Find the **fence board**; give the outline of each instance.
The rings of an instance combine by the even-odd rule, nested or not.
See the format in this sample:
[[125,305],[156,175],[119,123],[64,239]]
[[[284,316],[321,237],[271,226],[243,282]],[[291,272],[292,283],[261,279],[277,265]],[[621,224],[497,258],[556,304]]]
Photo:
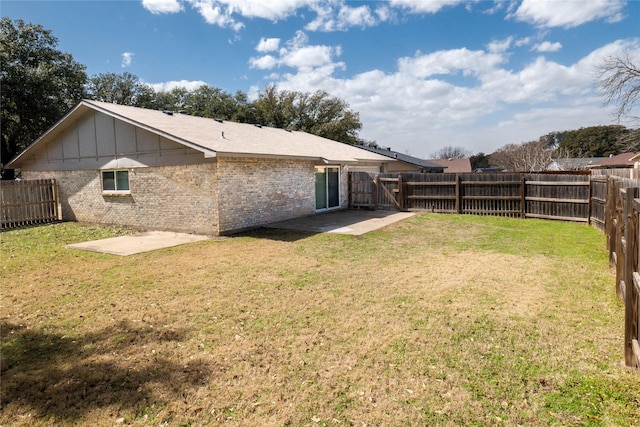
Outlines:
[[[591,188],[589,175],[581,174],[522,174],[518,173],[476,174],[423,174],[417,173],[395,174],[380,174],[376,177],[354,173],[350,181],[369,179],[374,183],[369,191],[357,190],[353,184],[350,206],[374,206],[381,209],[395,209],[482,215],[492,215],[512,217],[553,219],[566,221],[589,222],[591,217]],[[596,220],[604,221],[604,207],[601,203],[599,210],[595,208]]]
[[40,180],[8,181],[0,182],[0,229],[7,229],[56,221],[61,219],[61,213],[56,180],[51,179],[44,179]]

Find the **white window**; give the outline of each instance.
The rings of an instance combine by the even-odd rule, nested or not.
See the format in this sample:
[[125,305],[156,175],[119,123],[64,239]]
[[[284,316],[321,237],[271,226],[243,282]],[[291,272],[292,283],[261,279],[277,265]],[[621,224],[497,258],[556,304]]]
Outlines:
[[125,194],[129,194],[130,187],[129,186],[129,176],[127,170],[106,170],[101,172],[102,190],[104,193]]

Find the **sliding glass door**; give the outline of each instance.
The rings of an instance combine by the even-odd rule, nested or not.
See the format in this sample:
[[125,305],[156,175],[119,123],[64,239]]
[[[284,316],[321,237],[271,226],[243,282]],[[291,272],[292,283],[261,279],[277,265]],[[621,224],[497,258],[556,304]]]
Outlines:
[[340,172],[339,167],[316,167],[315,177],[316,197],[316,210],[322,210],[336,208],[340,206]]

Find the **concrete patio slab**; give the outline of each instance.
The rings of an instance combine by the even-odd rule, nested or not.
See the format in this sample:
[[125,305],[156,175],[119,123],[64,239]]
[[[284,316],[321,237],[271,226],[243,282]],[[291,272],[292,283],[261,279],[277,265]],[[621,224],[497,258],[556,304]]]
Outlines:
[[209,239],[209,237],[205,236],[182,233],[154,231],[150,231],[133,235],[122,236],[68,245],[66,247],[72,249],[76,249],[125,256],[184,244]]
[[284,229],[320,233],[325,232],[330,233],[356,235],[360,235],[373,231],[415,215],[415,213],[409,212],[385,211],[342,210],[333,212],[326,213],[274,223],[266,226],[267,228]]

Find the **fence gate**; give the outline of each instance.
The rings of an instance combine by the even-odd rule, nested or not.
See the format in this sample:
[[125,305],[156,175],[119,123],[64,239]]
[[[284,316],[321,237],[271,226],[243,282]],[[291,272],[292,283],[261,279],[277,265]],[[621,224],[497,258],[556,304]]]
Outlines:
[[401,176],[395,177],[384,177],[376,176],[375,186],[377,190],[377,208],[388,210],[403,210],[402,202],[403,198],[402,189],[402,180]]

